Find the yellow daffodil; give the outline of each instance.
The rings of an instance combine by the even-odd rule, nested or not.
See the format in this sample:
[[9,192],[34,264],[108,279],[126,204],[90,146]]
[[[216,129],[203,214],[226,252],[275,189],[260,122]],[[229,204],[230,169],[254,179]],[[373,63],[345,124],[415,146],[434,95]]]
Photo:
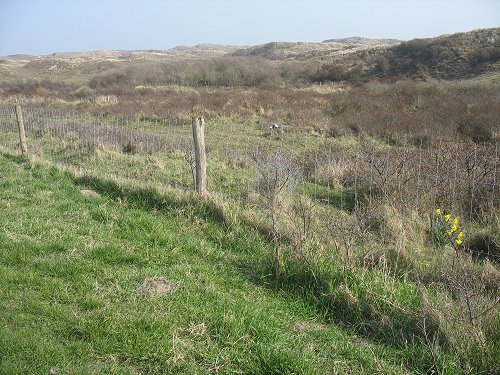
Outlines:
[[457,236],[459,240],[460,239],[463,237],[464,233],[462,232],[463,231],[459,232]]
[[444,216],[445,222],[448,222],[450,220],[451,216],[452,215],[448,214]]
[[442,212],[440,208],[439,208],[435,210],[435,214],[439,216],[443,215],[442,214]]
[[462,244],[462,240],[460,239],[456,239],[455,242],[457,245],[461,245]]

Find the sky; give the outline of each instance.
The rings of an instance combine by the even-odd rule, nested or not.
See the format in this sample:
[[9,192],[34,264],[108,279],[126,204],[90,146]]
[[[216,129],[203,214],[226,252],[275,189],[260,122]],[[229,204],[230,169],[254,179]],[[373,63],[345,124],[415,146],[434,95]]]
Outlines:
[[204,43],[239,45],[252,45],[275,41],[321,41],[327,39],[360,36],[374,38],[392,38],[406,40],[500,26],[500,0],[350,0],[344,1],[311,0],[307,1],[291,0],[121,0],[0,0],[0,56],[22,53],[37,55],[68,51],[86,51],[104,49],[136,50],[141,49],[167,49],[180,45],[194,45]]

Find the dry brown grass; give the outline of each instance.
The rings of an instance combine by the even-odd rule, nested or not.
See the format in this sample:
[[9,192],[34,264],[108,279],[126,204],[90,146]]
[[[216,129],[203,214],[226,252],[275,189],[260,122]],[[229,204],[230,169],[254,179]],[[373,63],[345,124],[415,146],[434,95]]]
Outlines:
[[[426,146],[431,139],[454,140],[471,140],[477,142],[486,142],[498,139],[500,133],[497,110],[500,105],[500,92],[497,85],[479,81],[475,83],[416,83],[407,81],[390,85],[374,84],[337,91],[333,90],[300,90],[280,88],[269,89],[263,88],[191,88],[182,91],[172,85],[162,89],[123,87],[119,86],[101,90],[81,89],[35,84],[9,88],[5,86],[1,101],[10,103],[15,94],[17,102],[33,103],[46,106],[70,106],[97,112],[156,118],[172,122],[189,122],[192,113],[202,114],[209,119],[224,117],[256,118],[264,122],[276,122],[324,137],[336,137],[348,134],[364,134],[380,138],[382,142],[399,143],[406,142]],[[44,95],[38,94],[42,90]]]

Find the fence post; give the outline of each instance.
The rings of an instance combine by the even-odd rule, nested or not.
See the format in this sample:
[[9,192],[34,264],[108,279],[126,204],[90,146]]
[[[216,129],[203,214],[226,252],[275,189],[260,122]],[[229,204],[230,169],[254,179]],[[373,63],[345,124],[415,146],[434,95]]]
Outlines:
[[207,191],[206,186],[207,179],[206,178],[206,163],[205,140],[205,126],[204,119],[200,117],[192,117],[192,125],[194,145],[195,155],[196,179],[196,190],[199,195],[205,195]]
[[27,147],[25,131],[24,123],[21,106],[16,104],[15,108],[19,131],[20,147],[22,155],[23,156],[27,156]]

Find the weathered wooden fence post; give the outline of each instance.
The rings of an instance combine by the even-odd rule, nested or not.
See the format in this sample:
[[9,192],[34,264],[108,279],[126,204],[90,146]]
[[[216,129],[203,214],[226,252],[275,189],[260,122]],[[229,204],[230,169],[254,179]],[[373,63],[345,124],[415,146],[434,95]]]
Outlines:
[[204,119],[200,117],[192,117],[192,125],[194,145],[195,155],[196,179],[196,189],[197,193],[203,196],[207,193],[206,187],[207,183],[206,172],[206,163],[205,140],[205,126]]
[[21,150],[22,156],[27,156],[27,147],[25,131],[24,123],[21,106],[20,105],[16,105],[15,107],[17,120],[19,129],[20,148]]

